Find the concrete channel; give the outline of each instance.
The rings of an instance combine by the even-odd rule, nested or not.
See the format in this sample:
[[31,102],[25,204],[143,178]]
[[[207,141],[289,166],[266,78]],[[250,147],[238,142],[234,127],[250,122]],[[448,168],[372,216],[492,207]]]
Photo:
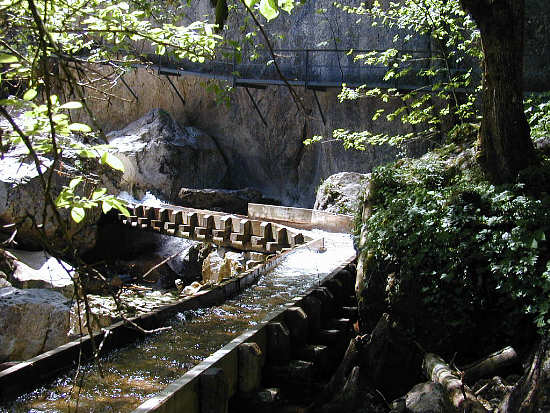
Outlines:
[[349,256],[317,286],[302,296],[295,297],[285,309],[269,316],[254,328],[246,331],[172,383],[156,396],[145,401],[132,413],[217,413],[255,411],[267,412],[276,410],[282,394],[286,399],[294,397],[297,388],[301,395],[314,390],[316,378],[326,379],[328,373],[334,370],[344,353],[352,331],[352,324],[356,319],[357,307],[345,307],[354,290],[355,275],[354,256]]

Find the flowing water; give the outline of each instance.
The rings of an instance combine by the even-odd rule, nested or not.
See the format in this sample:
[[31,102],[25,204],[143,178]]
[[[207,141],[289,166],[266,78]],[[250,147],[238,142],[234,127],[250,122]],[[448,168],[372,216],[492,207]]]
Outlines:
[[324,253],[303,249],[292,252],[278,265],[259,279],[258,283],[222,305],[180,313],[169,321],[171,329],[150,336],[131,345],[112,352],[102,360],[103,378],[98,372],[97,366],[89,364],[83,366],[76,377],[73,371],[58,378],[49,384],[20,397],[8,405],[0,406],[0,412],[121,412],[130,411],[207,357],[222,347],[235,337],[265,318],[271,312],[281,308],[291,299],[316,285],[348,256],[353,252],[350,235],[332,234],[313,231],[315,237],[324,236],[327,249]]

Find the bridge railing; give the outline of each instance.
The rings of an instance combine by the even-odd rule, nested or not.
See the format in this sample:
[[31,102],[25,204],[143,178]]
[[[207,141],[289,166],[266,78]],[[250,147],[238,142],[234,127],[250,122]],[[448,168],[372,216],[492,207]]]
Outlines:
[[[399,69],[410,69],[408,74],[397,79],[385,79],[388,67],[384,65],[369,65],[355,58],[359,55],[371,52],[382,53],[384,50],[305,49],[274,49],[277,67],[270,52],[266,50],[257,51],[245,59],[230,49],[221,49],[215,58],[201,63],[174,60],[161,56],[150,56],[151,60],[160,66],[213,77],[220,76],[239,84],[254,84],[258,85],[282,82],[281,76],[292,83],[314,88],[348,85],[353,86],[364,84],[374,87],[406,89],[413,89],[421,87],[431,87],[433,82],[439,80],[418,76],[418,72],[438,65],[441,60],[434,56],[430,50],[400,50],[394,59],[396,63],[405,55],[411,56],[407,61],[399,63]],[[453,68],[453,72],[463,72],[465,68]]]

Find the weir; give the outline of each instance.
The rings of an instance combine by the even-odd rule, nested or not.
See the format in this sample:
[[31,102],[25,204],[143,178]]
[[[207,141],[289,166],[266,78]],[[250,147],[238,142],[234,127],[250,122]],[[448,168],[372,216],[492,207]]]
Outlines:
[[[74,411],[77,401],[85,411],[129,411],[146,398],[156,393],[175,380],[174,384],[161,393],[162,397],[185,379],[176,379],[183,374],[196,375],[190,368],[221,347],[241,332],[251,327],[259,334],[265,334],[266,325],[281,319],[285,306],[311,288],[318,287],[325,278],[332,278],[335,274],[334,268],[340,269],[352,261],[355,255],[349,236],[296,229],[273,223],[271,228],[286,229],[287,241],[297,234],[303,235],[303,244],[294,243],[294,249],[275,236],[276,254],[259,268],[248,270],[235,279],[228,280],[208,290],[187,298],[176,304],[162,307],[155,311],[135,318],[134,322],[147,329],[168,323],[172,328],[170,332],[149,336],[126,348],[109,353],[113,349],[133,342],[142,335],[122,321],[106,329],[93,338],[102,346],[102,353],[108,356],[101,361],[108,376],[100,380],[92,371],[92,365],[83,365],[80,372],[86,377],[83,382],[73,381],[74,372],[60,376],[48,385],[13,400],[21,392],[49,380],[75,364],[76,360],[89,358],[91,354],[91,337],[85,337],[15,366],[0,373],[0,398],[8,403],[0,407],[0,412],[25,411],[32,409],[52,411]],[[194,235],[205,235],[213,241],[217,224],[223,224],[226,214],[191,211],[187,209],[187,223],[183,217],[180,226],[193,221],[207,223],[204,227],[194,226]],[[251,236],[240,247],[251,247],[252,236],[261,237],[254,231],[264,223],[252,218],[243,224],[247,217],[231,217],[238,223],[231,234],[247,234]],[[170,229],[170,219],[156,225],[149,217],[148,226],[141,229],[166,231]],[[178,210],[153,209],[155,216],[168,217],[178,216]],[[208,228],[208,223],[212,223],[211,233],[202,233],[195,228]],[[242,397],[236,390],[227,394],[226,403],[232,397]],[[132,210],[136,215],[148,211],[138,207]],[[215,356],[217,361],[221,353],[233,354],[224,348]],[[266,356],[266,347],[260,344],[258,349]],[[126,224],[138,223],[137,219],[126,219]],[[242,240],[230,236],[222,242]],[[157,404],[166,405],[166,401],[159,402],[160,395],[155,399]],[[257,285],[244,291],[246,287],[257,281]],[[304,354],[318,354],[314,349]],[[248,337],[256,335],[248,331]],[[156,349],[153,354],[147,349]],[[205,365],[199,364],[200,371]]]

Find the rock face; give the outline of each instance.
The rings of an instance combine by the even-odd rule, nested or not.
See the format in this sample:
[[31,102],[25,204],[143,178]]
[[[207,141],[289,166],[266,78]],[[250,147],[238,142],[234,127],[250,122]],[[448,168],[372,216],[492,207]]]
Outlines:
[[149,190],[161,194],[165,199],[174,200],[181,187],[212,187],[221,186],[227,171],[226,163],[215,142],[212,138],[196,128],[189,126],[183,128],[165,111],[158,109],[154,109],[121,130],[112,132],[108,135],[109,143],[116,148],[116,154],[124,164],[123,189],[131,193]]
[[74,286],[72,278],[74,275],[74,270],[70,265],[61,261],[61,263],[54,257],[43,251],[36,252],[19,250],[8,250],[16,258],[14,271],[10,278],[12,285],[18,288],[45,288],[54,290],[59,292],[68,298],[72,298],[74,293]]
[[0,288],[0,361],[15,360],[24,360],[63,344],[68,341],[67,335],[69,331],[70,315],[70,308],[67,304],[67,298],[55,291],[44,289],[32,289],[20,290],[12,287]]
[[183,188],[179,191],[177,204],[186,207],[211,210],[246,215],[248,203],[268,203],[273,204],[274,200],[265,199],[260,191],[250,188],[235,190],[213,189],[199,189]]
[[359,206],[359,198],[363,186],[369,175],[352,172],[342,172],[330,176],[322,183],[317,192],[314,209],[335,213],[350,214],[354,214]]
[[[30,158],[22,147],[18,146],[3,154],[3,158],[0,164],[0,223],[6,224],[17,223],[17,240],[20,246],[35,249],[42,249],[41,236],[29,216],[33,216],[37,224],[44,224],[44,231],[46,235],[57,247],[63,243],[56,232],[58,226],[50,210],[47,215],[45,223],[41,222],[45,203],[39,175]],[[98,211],[88,211],[86,219],[79,226],[69,219],[69,232],[74,235],[75,246],[83,251],[87,250],[93,247],[95,243],[96,229],[95,224],[100,215]],[[63,158],[63,173],[54,172],[51,182],[51,194],[54,201],[62,187],[69,184],[70,174],[75,171],[72,166],[74,159]],[[43,167],[42,173],[48,173],[52,167],[52,161],[46,157],[38,156]],[[68,215],[67,210],[60,210],[61,217],[66,220]]]

